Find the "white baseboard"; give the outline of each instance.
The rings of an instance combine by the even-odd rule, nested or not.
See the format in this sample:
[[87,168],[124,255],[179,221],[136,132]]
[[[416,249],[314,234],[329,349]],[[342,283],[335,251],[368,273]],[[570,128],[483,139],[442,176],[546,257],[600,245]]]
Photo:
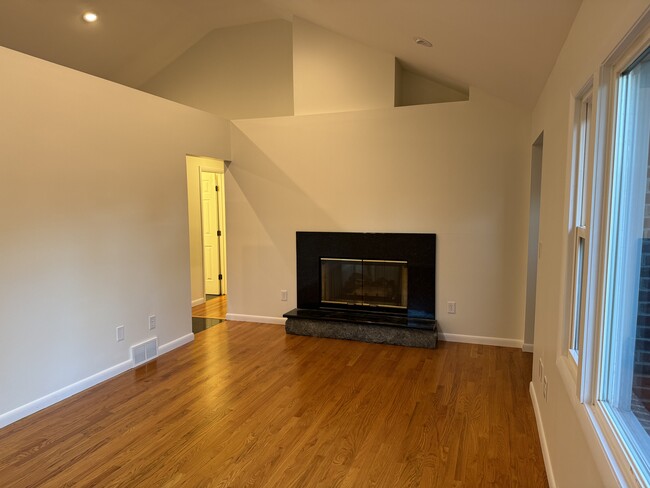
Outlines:
[[[4,427],[19,420],[57,403],[74,395],[121,374],[133,368],[133,361],[129,359],[58,390],[35,400],[25,405],[16,408],[0,415],[0,428]],[[159,347],[159,356],[185,344],[194,340],[194,334],[188,334]]]
[[118,375],[132,368],[132,360],[125,361],[72,384],[10,411],[0,415],[0,428],[8,425],[80,392]]
[[192,307],[200,305],[205,303],[206,301],[204,297],[203,298],[199,298],[195,300],[192,300],[191,305]]
[[175,349],[191,342],[194,340],[194,333],[190,333],[186,335],[169,342],[159,347],[158,350],[159,355],[165,354]]
[[254,315],[248,315],[236,314],[226,313],[226,320],[240,321],[273,324],[284,325],[286,321],[286,318],[280,317],[256,316]]
[[532,353],[534,352],[534,344],[528,344],[524,343],[522,347],[522,350],[523,352]]
[[451,342],[469,343],[496,346],[518,348],[522,348],[523,344],[522,340],[489,337],[483,336],[477,336],[454,334],[444,333],[439,331],[439,340]]
[[554,477],[548,445],[546,439],[540,412],[539,404],[537,398],[535,389],[531,381],[529,388],[531,398],[536,420],[537,428],[539,434],[540,442],[547,476],[550,488],[556,488],[557,486]]

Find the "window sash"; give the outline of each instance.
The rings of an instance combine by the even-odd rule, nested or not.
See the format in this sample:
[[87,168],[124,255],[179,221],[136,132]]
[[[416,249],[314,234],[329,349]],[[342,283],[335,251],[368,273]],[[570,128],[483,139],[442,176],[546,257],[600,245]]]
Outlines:
[[579,370],[583,367],[582,354],[587,313],[591,295],[588,291],[590,287],[590,263],[589,259],[590,251],[589,237],[594,175],[593,168],[593,153],[590,142],[593,138],[592,109],[593,80],[590,80],[576,100],[575,111],[573,155],[573,176],[572,217],[573,229],[571,271],[571,284],[569,301],[570,307],[567,324],[565,353],[570,360],[572,371],[578,384],[580,399],[584,396],[580,391],[581,387]]
[[587,268],[586,264],[587,244],[587,230],[585,226],[577,226],[574,231],[574,278],[571,325],[569,351],[576,364],[579,362],[580,340],[581,332],[584,328],[585,304],[587,295],[585,292],[586,288]]
[[635,344],[629,337],[636,337],[640,259],[640,231],[643,227],[646,187],[648,179],[648,158],[640,164],[626,164],[636,160],[628,155],[634,137],[630,138],[630,120],[636,120],[636,89],[625,74],[627,67],[644,53],[644,47],[650,45],[650,32],[646,31],[643,37],[622,57],[617,64],[603,69],[604,84],[609,90],[601,90],[610,109],[598,117],[609,120],[607,126],[603,121],[600,133],[607,142],[608,152],[603,151],[603,158],[607,160],[602,196],[604,221],[601,238],[604,250],[599,266],[603,284],[597,296],[600,306],[602,320],[596,328],[597,336],[594,346],[591,386],[591,401],[598,426],[603,430],[609,448],[621,467],[628,466],[621,471],[628,482],[650,481],[650,437],[631,410],[632,387]]

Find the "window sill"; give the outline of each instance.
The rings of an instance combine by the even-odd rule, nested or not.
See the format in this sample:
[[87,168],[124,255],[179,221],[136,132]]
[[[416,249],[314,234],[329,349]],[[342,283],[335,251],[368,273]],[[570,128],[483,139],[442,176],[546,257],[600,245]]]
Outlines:
[[600,426],[593,406],[579,401],[577,393],[577,383],[571,359],[565,356],[561,356],[555,361],[569,400],[574,410],[587,443],[590,449],[593,459],[599,470],[604,486],[619,487],[633,486],[624,475],[604,433]]

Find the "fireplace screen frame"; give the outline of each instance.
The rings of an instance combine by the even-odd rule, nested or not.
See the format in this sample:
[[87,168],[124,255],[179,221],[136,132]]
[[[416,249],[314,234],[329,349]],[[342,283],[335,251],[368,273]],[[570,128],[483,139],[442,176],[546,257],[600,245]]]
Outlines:
[[[321,306],[327,307],[381,310],[388,310],[392,312],[405,313],[408,308],[408,261],[402,260],[320,257],[320,290]],[[338,280],[332,275],[338,275]],[[327,271],[331,271],[328,276]]]

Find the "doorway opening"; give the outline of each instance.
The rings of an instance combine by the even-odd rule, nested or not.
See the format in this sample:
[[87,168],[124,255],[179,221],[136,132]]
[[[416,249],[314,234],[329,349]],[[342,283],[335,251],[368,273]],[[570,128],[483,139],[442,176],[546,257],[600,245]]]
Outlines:
[[526,352],[533,352],[534,340],[537,273],[537,269],[539,253],[539,236],[540,214],[543,147],[543,131],[532,146],[529,218],[528,253],[526,297],[524,342],[523,349]]
[[224,176],[225,166],[224,161],[207,157],[187,156],[188,214],[189,219],[191,291],[193,326],[194,332],[215,325],[225,318],[227,311],[227,278],[225,188]]
[[222,175],[201,168],[200,175],[201,216],[203,247],[203,270],[204,292],[206,300],[224,295],[225,291],[223,261],[221,219],[220,210],[223,205],[220,201],[220,189],[223,194]]

